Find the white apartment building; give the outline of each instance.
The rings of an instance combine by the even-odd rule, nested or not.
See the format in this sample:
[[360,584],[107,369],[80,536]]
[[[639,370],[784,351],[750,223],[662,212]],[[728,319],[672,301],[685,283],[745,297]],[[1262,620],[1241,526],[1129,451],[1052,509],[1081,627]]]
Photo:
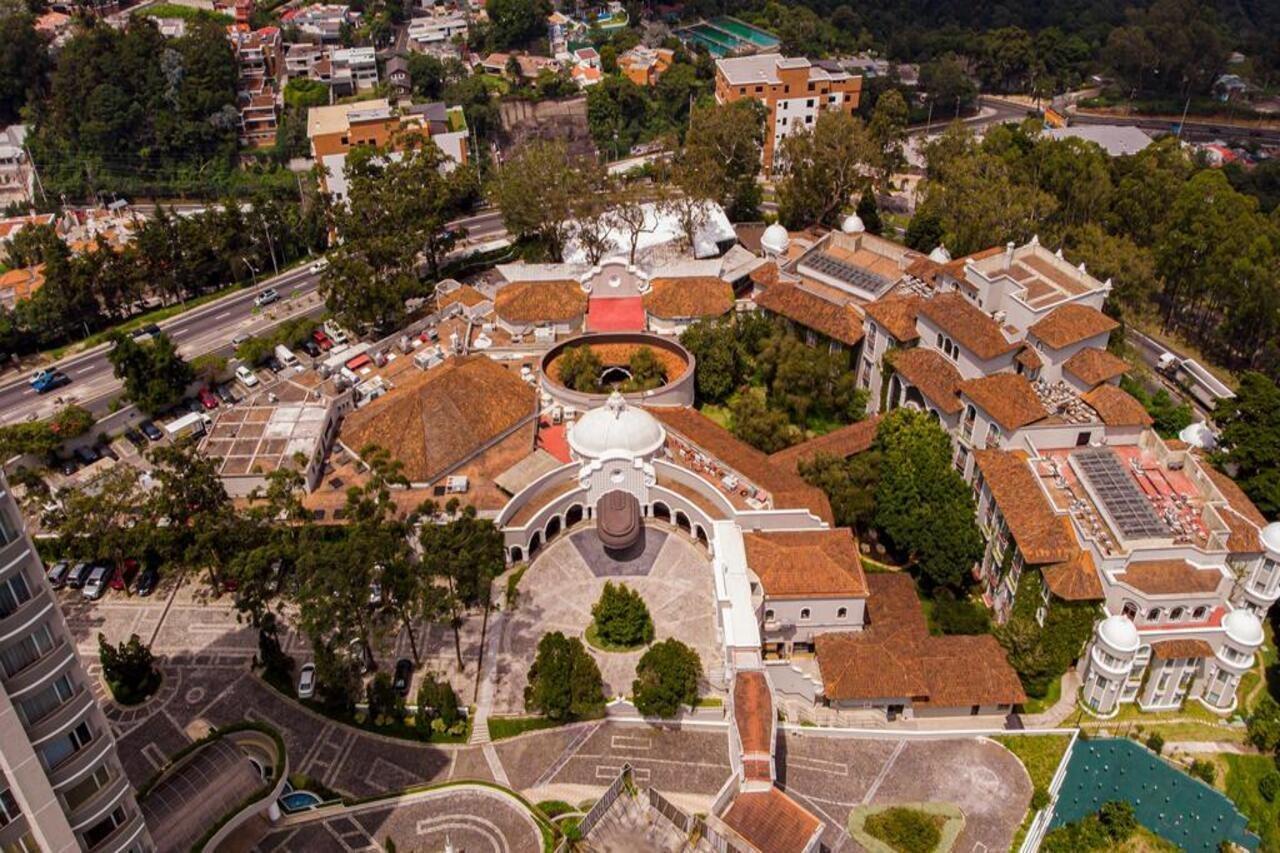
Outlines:
[[4,479],[0,473],[0,774],[0,849],[7,851],[69,853],[73,851],[138,853],[155,849],[118,756],[111,730],[94,699],[92,687],[77,658],[75,643],[44,575],[43,566]]
[[26,126],[16,124],[0,130],[0,208],[16,203],[28,203],[34,199],[35,175],[34,167],[29,159],[25,148]]
[[375,48],[369,47],[359,47],[333,51],[331,58],[334,82],[349,79],[351,84],[356,90],[370,89],[376,86],[379,81]]
[[407,32],[410,47],[418,51],[433,52],[452,49],[452,44],[455,38],[460,37],[465,38],[468,32],[468,21],[466,13],[459,11],[444,14],[413,18],[409,23]]

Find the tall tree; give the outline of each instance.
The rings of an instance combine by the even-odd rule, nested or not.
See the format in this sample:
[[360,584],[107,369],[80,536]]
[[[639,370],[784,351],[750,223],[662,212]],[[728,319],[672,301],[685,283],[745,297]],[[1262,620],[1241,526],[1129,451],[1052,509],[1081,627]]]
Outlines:
[[599,668],[578,637],[567,638],[560,632],[551,632],[543,635],[539,642],[534,662],[530,668],[524,695],[525,706],[530,710],[541,713],[554,720],[567,721],[596,717],[603,713],[605,701]]
[[536,140],[525,145],[501,167],[492,186],[493,202],[501,209],[504,225],[511,234],[539,241],[552,261],[560,259],[566,242],[572,232],[572,215],[581,195],[594,189],[586,171],[570,159],[564,143]]
[[723,207],[734,221],[749,221],[757,218],[761,194],[755,179],[761,164],[763,115],[761,106],[754,101],[742,100],[727,104],[695,107],[691,115],[681,162],[689,177],[696,176],[703,192]]
[[125,395],[146,413],[154,415],[176,404],[183,396],[195,377],[191,367],[184,361],[167,335],[160,333],[149,342],[140,343],[124,333],[116,332],[111,338],[111,350],[108,357],[116,377],[123,382]]
[[[461,654],[460,629],[467,610],[481,607],[486,625],[492,602],[491,597],[493,580],[505,569],[505,552],[501,534],[492,521],[476,517],[474,507],[468,506],[460,516],[444,524],[426,523],[422,525],[419,536],[423,569],[426,575],[445,586],[449,592],[443,599],[449,612],[459,670],[464,666]],[[441,595],[437,590],[428,590],[429,607],[436,607]]]
[[1274,381],[1256,372],[1248,372],[1243,375],[1235,397],[1220,402],[1213,415],[1221,429],[1217,459],[1236,480],[1263,513],[1271,518],[1280,512],[1280,390]]
[[777,159],[783,175],[777,186],[779,219],[789,228],[797,229],[816,224],[832,224],[839,213],[851,204],[853,191],[861,186],[880,159],[875,142],[860,119],[841,111],[825,111],[820,114],[812,129],[793,133],[784,138]]
[[879,155],[874,167],[880,186],[887,186],[890,177],[906,165],[904,150],[909,113],[906,101],[897,89],[891,89],[878,99],[872,113],[867,129]]

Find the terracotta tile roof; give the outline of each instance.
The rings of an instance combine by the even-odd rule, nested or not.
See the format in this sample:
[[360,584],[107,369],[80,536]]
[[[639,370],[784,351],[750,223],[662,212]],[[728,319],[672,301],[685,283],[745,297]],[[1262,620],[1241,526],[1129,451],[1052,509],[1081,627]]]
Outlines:
[[866,597],[868,592],[857,544],[848,528],[797,532],[745,533],[744,538],[748,565],[758,577],[766,595],[770,598],[833,598]]
[[885,700],[906,699],[941,707],[1022,703],[1025,698],[1021,685],[1002,648],[992,635],[930,637],[912,579],[903,573],[869,575],[868,624],[863,631],[820,634],[815,639],[815,648],[827,698],[834,700]]
[[739,793],[721,818],[727,826],[760,851],[771,853],[802,853],[808,846],[815,833],[820,831],[822,824],[814,815],[776,787],[766,792]]
[[341,428],[341,441],[356,454],[371,443],[385,448],[404,465],[404,474],[411,482],[424,483],[433,481],[512,429],[533,418],[536,392],[517,375],[483,355],[455,357],[430,370],[405,372],[403,382],[381,398],[346,416]]
[[905,273],[920,280],[933,287],[938,285],[939,276],[944,270],[944,266],[932,260],[926,256],[918,256],[905,268]]
[[881,415],[873,415],[861,421],[841,427],[833,431],[774,453],[769,456],[771,462],[792,471],[798,471],[800,464],[806,462],[823,453],[847,459],[870,448],[875,438]]
[[459,303],[467,309],[491,300],[471,285],[463,285],[447,294],[438,294],[437,299],[438,308],[442,310],[455,303]]
[[1226,543],[1227,550],[1234,554],[1262,553],[1263,549],[1258,528],[1252,523],[1231,509],[1224,507],[1220,507],[1219,512],[1227,526],[1229,531]]
[[1207,462],[1202,462],[1201,468],[1222,494],[1233,511],[1259,528],[1264,527],[1267,523],[1266,519],[1236,482]]
[[1206,641],[1194,639],[1175,639],[1155,642],[1151,644],[1152,657],[1156,659],[1201,659],[1213,656],[1213,649]]
[[1021,345],[1019,341],[1010,341],[1004,335],[999,324],[990,316],[974,305],[958,292],[953,291],[936,295],[925,301],[920,308],[920,312],[954,340],[984,360],[991,359],[1012,351]]
[[964,280],[964,267],[969,262],[976,262],[1003,252],[1005,248],[1001,246],[993,246],[974,253],[951,260],[942,266],[943,272],[953,278],[959,280]]
[[1005,704],[1013,705],[1025,702],[1026,696],[1017,673],[1008,663],[1004,650],[992,634],[967,636],[960,635],[929,637],[921,643],[920,664],[928,689],[927,698],[920,700],[925,704],[942,708],[954,708],[977,705],[984,706]]
[[1079,546],[1053,509],[1041,488],[1023,453],[992,449],[974,451],[974,457],[986,487],[991,493],[1024,559],[1031,564],[1054,563],[1067,560],[1079,551]]
[[768,287],[778,283],[780,276],[780,270],[776,262],[772,261],[768,261],[750,272],[748,276],[751,281],[755,284],[764,287]]
[[881,326],[895,339],[902,344],[919,339],[916,320],[920,307],[925,301],[922,297],[914,295],[891,295],[867,304],[864,309],[867,315]]
[[1108,384],[1102,384],[1083,394],[1081,398],[1098,413],[1104,424],[1117,427],[1132,426],[1152,426],[1153,420],[1139,401],[1118,387]]
[[755,298],[757,305],[773,313],[778,314],[799,324],[850,346],[857,344],[863,337],[862,316],[852,304],[837,304],[796,285],[780,282],[769,287]]
[[734,681],[734,708],[735,720],[744,753],[759,753],[768,754],[772,752],[770,737],[772,731],[773,713],[771,692],[764,673],[759,671],[744,671],[736,674]]
[[1124,360],[1100,348],[1088,347],[1079,351],[1063,364],[1063,368],[1090,386],[1101,384],[1122,375],[1130,368]]
[[15,269],[0,273],[0,301],[11,305],[18,301],[30,298],[45,282],[45,264],[40,264],[33,267]]
[[571,280],[513,282],[500,289],[495,296],[495,308],[498,315],[506,321],[519,324],[546,322],[551,323],[572,321],[583,316],[587,309],[588,297],[578,282]]
[[1059,349],[1114,330],[1119,324],[1099,310],[1090,306],[1074,303],[1060,306],[1051,311],[1048,315],[1028,328],[1028,333],[1036,337],[1052,348]]
[[1012,431],[1045,418],[1049,415],[1026,376],[1009,373],[1000,373],[962,382],[958,389],[987,413],[1006,431]]
[[1129,561],[1124,572],[1118,574],[1116,578],[1141,592],[1153,595],[1184,594],[1207,594],[1217,590],[1223,579],[1222,573],[1215,569],[1201,569],[1183,560],[1167,559],[1163,560]]
[[644,308],[649,314],[666,319],[693,317],[713,317],[725,314],[733,307],[734,299],[731,285],[715,276],[695,276],[674,278],[655,278],[650,283],[652,290],[643,297]]
[[[1089,551],[1080,548],[1072,557],[1064,561],[1042,567],[1041,571],[1045,584],[1053,595],[1065,601],[1102,601],[1105,596],[1095,563]],[[1064,525],[1069,526],[1070,522],[1063,518]]]
[[776,508],[804,508],[829,524],[834,523],[829,501],[823,491],[806,483],[797,473],[785,467],[773,464],[767,455],[736,438],[728,431],[696,410],[688,407],[654,407],[647,410],[667,426],[759,487],[769,492]]
[[1032,348],[1024,345],[1015,357],[1016,362],[1029,370],[1035,370],[1043,365],[1043,361],[1037,352]]
[[962,379],[956,367],[937,351],[920,347],[896,351],[891,354],[891,366],[907,381],[913,385],[942,411],[949,414],[961,412],[962,406],[957,394]]

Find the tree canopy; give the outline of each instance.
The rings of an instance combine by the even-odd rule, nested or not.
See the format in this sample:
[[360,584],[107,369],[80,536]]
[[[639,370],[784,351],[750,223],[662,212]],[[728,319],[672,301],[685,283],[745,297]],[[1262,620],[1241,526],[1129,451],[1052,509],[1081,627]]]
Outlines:
[[700,658],[694,649],[674,638],[671,638],[655,644],[646,651],[637,665],[635,679],[632,685],[632,695],[635,706],[644,716],[674,717],[683,706],[692,708],[698,701],[698,683],[702,670]]
[[147,342],[141,344],[131,336],[118,332],[111,337],[112,348],[108,356],[116,377],[122,381],[125,395],[143,411],[151,415],[157,414],[171,407],[181,400],[195,378],[194,371],[177,352],[176,347],[166,334],[160,333]]
[[567,721],[597,717],[603,713],[605,704],[602,681],[599,668],[578,637],[567,638],[559,631],[545,634],[539,641],[535,659],[529,671],[524,697],[526,707],[531,711],[541,713],[554,720]]

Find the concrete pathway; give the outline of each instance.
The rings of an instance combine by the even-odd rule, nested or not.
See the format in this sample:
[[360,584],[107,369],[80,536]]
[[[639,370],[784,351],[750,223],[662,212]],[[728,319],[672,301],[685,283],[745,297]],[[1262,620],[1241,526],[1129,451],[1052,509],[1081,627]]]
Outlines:
[[1234,742],[1214,741],[1174,741],[1165,743],[1165,750],[1170,753],[1179,752],[1194,754],[1211,754],[1226,753],[1242,755],[1256,755],[1261,753],[1249,745]]
[[498,674],[498,661],[507,620],[506,611],[496,611],[491,614],[484,646],[482,667],[478,675],[478,681],[475,703],[476,709],[468,743],[473,744],[488,744],[490,740],[487,721],[492,709]]
[[1024,728],[1056,728],[1076,710],[1077,706],[1076,700],[1081,684],[1077,672],[1073,669],[1069,669],[1062,678],[1060,697],[1056,703],[1045,711],[1037,714],[1028,714],[1020,715]]

